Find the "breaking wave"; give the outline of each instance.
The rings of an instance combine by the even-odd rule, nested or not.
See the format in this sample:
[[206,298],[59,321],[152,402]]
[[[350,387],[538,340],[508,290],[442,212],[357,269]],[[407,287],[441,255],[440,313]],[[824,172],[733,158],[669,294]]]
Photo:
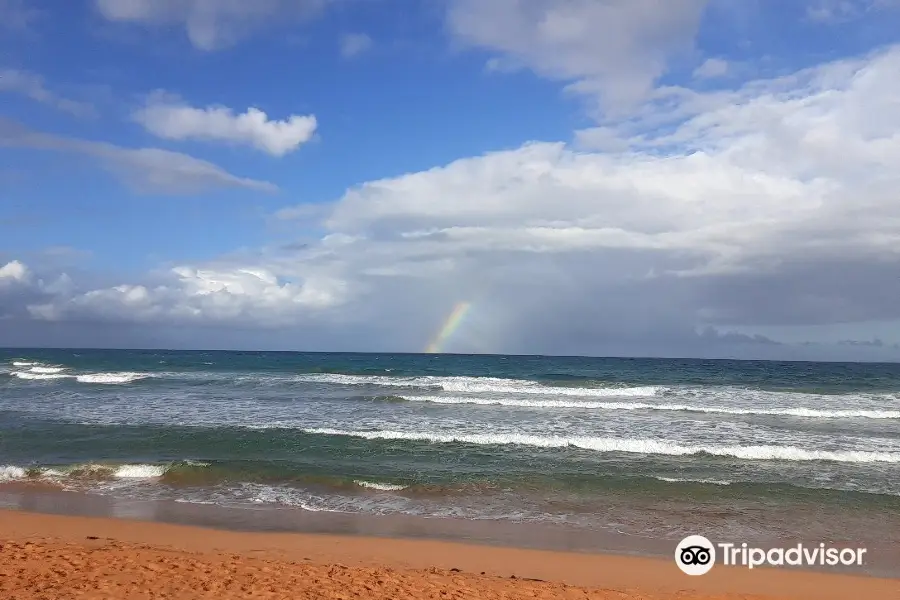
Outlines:
[[39,474],[44,477],[90,478],[151,479],[162,477],[169,469],[170,465],[137,464],[109,465],[89,463],[62,468],[41,469]]
[[138,464],[108,465],[92,463],[65,466],[49,467],[32,467],[26,468],[13,465],[0,466],[0,482],[5,481],[26,479],[53,480],[67,479],[71,480],[84,479],[92,480],[103,479],[156,479],[162,477],[170,469],[172,465],[148,464]]
[[79,374],[62,373],[63,368],[34,367],[27,371],[16,371],[10,372],[10,376],[25,380],[54,380],[73,379],[79,383],[96,384],[125,384],[149,377],[149,373],[125,372],[97,373]]
[[581,397],[631,397],[654,396],[663,389],[657,386],[614,387],[577,387],[549,386],[534,381],[498,378],[458,376],[454,377],[393,377],[376,375],[370,376],[335,374],[308,374],[295,376],[294,381],[344,385],[370,385],[399,388],[420,388],[462,393],[508,393],[554,395]]
[[672,483],[695,483],[715,485],[725,486],[733,484],[731,481],[723,480],[705,479],[675,478],[660,476],[655,476],[653,478],[663,482]]
[[361,487],[381,491],[399,491],[407,488],[409,486],[403,485],[386,483],[372,482],[360,480],[354,480],[354,484],[355,484]]
[[140,479],[157,478],[163,476],[168,469],[168,466],[160,465],[136,464],[130,465],[123,465],[116,468],[113,472],[113,477],[127,479]]
[[26,380],[49,380],[73,378],[75,376],[61,373],[42,373],[30,371],[15,371],[10,373],[11,376]]
[[21,467],[10,465],[2,465],[0,468],[0,482],[8,481],[25,478],[27,475],[27,470]]
[[810,450],[789,446],[762,445],[748,446],[683,445],[670,442],[651,439],[626,438],[622,439],[580,436],[576,437],[550,437],[522,434],[450,434],[434,432],[408,432],[387,430],[359,431],[320,428],[303,430],[307,433],[312,434],[355,437],[373,440],[404,440],[437,443],[464,443],[476,445],[518,445],[548,448],[574,447],[599,452],[611,452],[679,456],[709,454],[713,456],[730,457],[746,460],[821,461],[860,463],[900,463],[900,453],[887,452]]
[[900,419],[900,410],[824,410],[799,407],[779,409],[752,408],[744,409],[721,407],[708,407],[679,404],[657,404],[638,402],[607,402],[537,399],[497,398],[487,398],[448,396],[399,396],[404,400],[414,402],[428,402],[442,404],[496,405],[529,408],[573,408],[580,409],[673,411],[741,415],[755,415],[788,416],[810,418],[835,418]]
[[115,372],[113,373],[101,373],[77,375],[75,378],[80,383],[107,384],[123,384],[128,383],[149,377],[149,374],[132,372]]
[[37,366],[33,366],[29,369],[31,373],[44,374],[52,374],[59,373],[65,370],[65,367],[49,367]]

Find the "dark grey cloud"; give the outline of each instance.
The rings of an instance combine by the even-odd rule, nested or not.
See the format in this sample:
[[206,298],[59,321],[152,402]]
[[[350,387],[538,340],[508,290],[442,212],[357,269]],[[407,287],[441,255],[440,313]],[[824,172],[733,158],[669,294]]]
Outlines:
[[[28,280],[0,284],[0,346],[119,347],[304,350],[313,351],[423,351],[460,301],[472,302],[465,321],[441,349],[465,353],[490,352],[494,353],[806,360],[899,360],[900,350],[887,344],[787,344],[759,335],[747,335],[713,327],[696,327],[689,318],[690,306],[669,293],[665,310],[660,310],[660,296],[667,291],[663,281],[649,281],[629,286],[592,285],[588,290],[574,282],[561,286],[563,276],[547,277],[539,283],[512,285],[503,279],[491,286],[489,278],[476,288],[422,286],[415,278],[397,277],[388,285],[374,277],[367,279],[367,293],[337,311],[294,313],[279,326],[269,326],[246,311],[226,318],[184,319],[174,325],[171,314],[148,320],[121,308],[111,311],[99,296],[94,304],[79,302],[51,320],[31,313],[28,307],[50,303],[60,307],[95,290],[108,289],[115,279],[89,280],[82,286],[48,271],[30,272]],[[144,282],[148,290],[173,282],[163,272]]]
[[[871,340],[841,340],[837,343],[840,345],[849,346],[861,346],[866,347],[881,348],[885,347],[885,343],[879,338],[876,338]],[[897,344],[893,344],[894,348],[898,346]]]
[[900,293],[900,261],[891,260],[881,261],[836,258],[798,264],[791,263],[787,256],[784,264],[779,270],[768,273],[750,273],[702,279],[694,283],[693,292],[698,301],[703,301],[717,316],[717,323],[731,325],[815,325],[900,319],[900,305],[893,301]]

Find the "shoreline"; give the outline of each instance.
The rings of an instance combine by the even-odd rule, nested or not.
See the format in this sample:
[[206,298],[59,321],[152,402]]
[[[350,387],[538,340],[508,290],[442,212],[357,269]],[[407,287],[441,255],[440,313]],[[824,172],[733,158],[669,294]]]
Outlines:
[[385,514],[315,511],[292,506],[227,506],[176,501],[165,499],[138,499],[63,490],[51,485],[32,483],[0,482],[0,510],[13,510],[31,513],[120,519],[194,526],[216,530],[253,533],[287,533],[359,536],[376,538],[443,541],[501,547],[526,548],[537,550],[617,554],[660,558],[669,556],[675,547],[674,541],[603,531],[591,530],[558,524],[422,516],[403,514]]
[[[111,519],[115,521],[193,527],[205,530],[255,535],[304,535],[460,544],[476,547],[613,556],[669,561],[679,540],[638,536],[607,530],[586,529],[559,524],[419,516],[415,515],[312,511],[292,506],[228,506],[183,502],[167,499],[144,499],[95,494],[84,491],[62,490],[54,486],[31,483],[5,482],[0,485],[0,512],[66,516],[80,518]],[[783,568],[787,571],[843,575],[900,580],[900,547],[886,547],[861,540],[829,540],[850,547],[867,548],[866,562],[861,566],[832,566],[808,565]],[[786,539],[767,542],[756,542],[757,548],[790,547],[800,542],[807,546],[816,545],[822,540]]]
[[[745,597],[841,600],[851,597],[900,598],[900,580],[822,572],[716,566],[707,576],[690,577],[681,573],[671,559],[502,547],[444,541],[304,533],[241,532],[136,520],[41,514],[15,510],[0,510],[0,538],[4,547],[0,560],[0,590],[12,593],[11,598],[32,598],[26,593],[33,588],[46,591],[49,584],[59,593],[81,586],[119,586],[118,593],[98,597],[147,597],[133,594],[137,586],[157,590],[156,586],[185,584],[182,592],[163,597],[185,597],[187,592],[211,585],[216,597],[246,597],[263,573],[268,573],[262,597],[331,598],[366,585],[364,597],[381,598],[471,597],[475,598],[524,597],[551,598],[578,597],[605,599],[719,598],[732,600]],[[86,569],[92,561],[113,571],[108,576]],[[70,568],[53,571],[55,564],[65,562]],[[236,584],[234,590],[218,580],[230,573],[223,581]],[[217,578],[203,575],[224,570]],[[450,591],[451,596],[442,596],[434,590]]]

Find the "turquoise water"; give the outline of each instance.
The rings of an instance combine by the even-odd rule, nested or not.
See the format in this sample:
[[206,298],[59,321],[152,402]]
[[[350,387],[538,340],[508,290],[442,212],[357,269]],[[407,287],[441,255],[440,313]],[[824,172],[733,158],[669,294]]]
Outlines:
[[900,539],[900,374],[899,365],[497,356],[58,350],[0,350],[0,481],[49,485],[96,494],[239,507],[292,507],[298,510],[453,517],[551,523],[651,537],[678,538],[688,531],[766,539],[818,536],[858,539],[862,529],[873,541]]

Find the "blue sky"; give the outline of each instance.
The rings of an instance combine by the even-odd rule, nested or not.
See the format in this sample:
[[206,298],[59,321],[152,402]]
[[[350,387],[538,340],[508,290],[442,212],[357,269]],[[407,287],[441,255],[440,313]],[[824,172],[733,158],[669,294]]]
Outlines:
[[0,344],[228,347],[414,351],[423,349],[458,303],[473,305],[447,351],[878,359],[900,358],[896,308],[883,299],[897,291],[899,213],[888,192],[899,179],[888,158],[900,157],[898,90],[892,69],[900,63],[900,4],[892,0],[635,0],[432,0],[263,0],[249,5],[210,0],[81,0],[65,3],[0,0],[0,269]]
[[[157,146],[194,154],[241,175],[278,183],[276,194],[215,193],[188,201],[147,194],[123,204],[121,184],[94,172],[86,173],[66,155],[48,156],[42,152],[23,156],[21,150],[5,151],[8,168],[33,176],[16,184],[11,201],[56,223],[15,236],[16,248],[35,251],[53,244],[90,249],[101,267],[148,267],[154,260],[209,259],[243,244],[260,245],[270,239],[265,216],[288,204],[335,201],[346,188],[369,180],[422,170],[489,150],[517,147],[529,139],[564,139],[583,118],[559,94],[559,87],[526,73],[497,76],[485,72],[485,57],[453,48],[435,11],[415,2],[360,2],[324,14],[313,21],[266,31],[216,52],[197,51],[177,26],[157,30],[109,25],[84,1],[35,17],[32,36],[13,36],[3,45],[16,59],[10,67],[37,74],[95,108],[97,116],[81,120],[13,93],[4,96],[5,115],[36,129],[134,147]],[[257,107],[273,116],[314,114],[320,124],[315,139],[296,152],[279,159],[233,147],[218,147],[200,143],[162,143],[129,119],[129,113],[153,90],[172,90],[199,106]],[[340,55],[340,37],[356,33],[380,40],[351,60]],[[171,242],[163,247],[157,241],[162,231]],[[39,174],[48,170],[60,176],[45,179]],[[396,14],[413,13],[398,24]],[[210,214],[215,214],[215,228],[209,228]],[[73,186],[82,200],[73,202]]]

